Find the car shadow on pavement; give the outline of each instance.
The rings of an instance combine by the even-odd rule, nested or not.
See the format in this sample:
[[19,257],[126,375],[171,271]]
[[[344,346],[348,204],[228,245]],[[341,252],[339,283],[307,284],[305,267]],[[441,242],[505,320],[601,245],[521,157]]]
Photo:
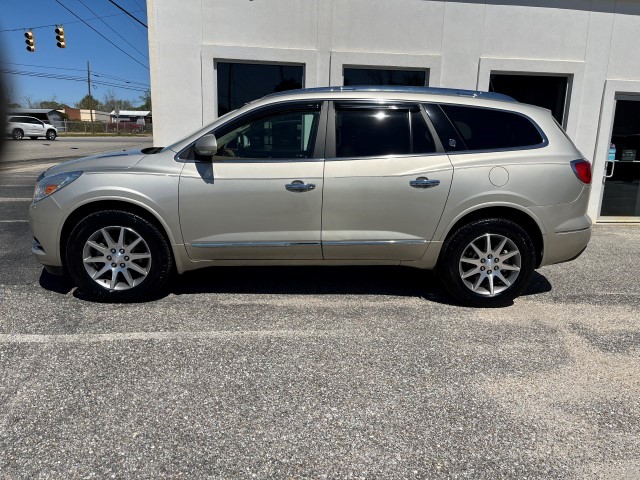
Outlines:
[[[416,297],[444,304],[456,305],[457,303],[443,288],[436,273],[405,267],[214,267],[186,273],[174,279],[170,292],[177,295],[204,293],[279,294],[300,294],[382,295]],[[551,291],[552,287],[549,281],[538,272],[534,272],[531,283],[522,295],[535,295]]]
[[[171,293],[177,295],[187,295],[207,293],[230,294],[267,294],[320,295],[324,294],[353,295],[378,295],[415,297],[447,305],[457,305],[456,301],[448,295],[441,285],[436,273],[405,267],[370,267],[213,267],[174,276],[168,289],[147,300],[159,300]],[[73,291],[74,297],[87,301],[84,294],[78,290],[69,278],[51,275],[43,269],[39,281],[41,287],[52,292],[65,295]],[[547,278],[538,272],[534,272],[531,282],[522,296],[537,295],[551,291],[552,287]]]
[[54,275],[49,273],[43,268],[40,275],[39,280],[39,285],[43,288],[50,291],[61,294],[68,294],[75,286],[69,277],[65,275],[63,276]]

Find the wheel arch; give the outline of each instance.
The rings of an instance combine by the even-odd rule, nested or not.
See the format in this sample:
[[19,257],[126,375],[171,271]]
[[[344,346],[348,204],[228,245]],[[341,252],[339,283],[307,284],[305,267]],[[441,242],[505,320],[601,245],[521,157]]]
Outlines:
[[130,202],[125,200],[103,199],[86,203],[79,206],[68,215],[65,219],[61,230],[59,247],[60,257],[66,266],[66,244],[73,229],[81,220],[87,216],[100,211],[109,210],[118,210],[125,211],[140,216],[154,225],[160,232],[167,242],[173,255],[173,259],[178,273],[183,273],[183,268],[182,257],[176,250],[176,243],[169,228],[154,211],[139,204]]
[[535,248],[536,257],[535,268],[538,268],[541,264],[544,252],[544,239],[542,226],[538,220],[530,214],[520,209],[509,206],[497,205],[499,206],[487,206],[471,211],[465,212],[455,219],[454,219],[445,232],[443,239],[444,243],[462,226],[474,221],[491,218],[500,218],[512,221],[525,230],[530,236]]

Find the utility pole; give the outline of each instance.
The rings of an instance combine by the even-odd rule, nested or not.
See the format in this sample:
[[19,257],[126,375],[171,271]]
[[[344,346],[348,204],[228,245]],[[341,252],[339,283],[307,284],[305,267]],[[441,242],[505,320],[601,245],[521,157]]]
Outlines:
[[91,130],[93,134],[94,127],[93,124],[94,120],[92,107],[91,103],[92,99],[91,92],[90,71],[90,65],[88,60],[87,63],[87,74],[88,92],[89,100],[91,124]]

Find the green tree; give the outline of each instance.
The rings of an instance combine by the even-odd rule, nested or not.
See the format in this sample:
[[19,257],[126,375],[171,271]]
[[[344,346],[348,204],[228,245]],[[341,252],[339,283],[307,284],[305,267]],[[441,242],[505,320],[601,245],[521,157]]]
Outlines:
[[76,107],[82,109],[88,109],[97,110],[100,106],[100,102],[92,96],[88,95],[85,95],[80,101],[76,103]]
[[55,95],[49,100],[40,101],[36,102],[36,108],[43,108],[59,110],[64,109],[68,107],[69,106],[63,103],[57,102],[56,96]]

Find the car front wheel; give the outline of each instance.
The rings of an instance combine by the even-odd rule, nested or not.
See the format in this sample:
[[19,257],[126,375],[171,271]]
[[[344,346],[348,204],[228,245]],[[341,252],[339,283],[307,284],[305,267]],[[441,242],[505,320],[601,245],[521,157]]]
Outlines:
[[78,223],[70,235],[66,250],[66,259],[70,275],[84,294],[93,299],[103,301],[123,301],[144,300],[161,292],[169,280],[173,263],[172,255],[167,242],[157,227],[140,216],[124,211],[110,210],[91,214]]
[[529,234],[517,224],[507,219],[482,219],[470,223],[459,228],[445,243],[438,268],[446,289],[456,300],[465,305],[477,307],[499,307],[511,304],[513,299],[522,293],[529,283],[535,267],[535,248]]
[[46,134],[46,138],[47,140],[52,141],[56,139],[56,132],[53,130],[48,130]]

